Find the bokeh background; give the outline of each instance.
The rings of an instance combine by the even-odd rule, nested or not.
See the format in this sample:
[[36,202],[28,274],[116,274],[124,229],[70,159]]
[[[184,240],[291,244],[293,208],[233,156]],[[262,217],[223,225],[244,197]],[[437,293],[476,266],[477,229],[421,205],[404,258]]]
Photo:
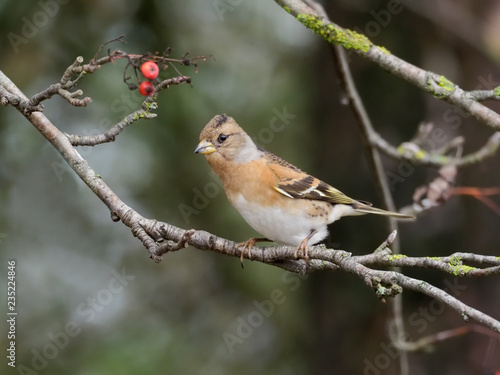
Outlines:
[[[108,210],[72,172],[53,148],[12,107],[0,108],[0,306],[6,311],[7,260],[16,260],[17,303],[16,370],[10,368],[4,355],[0,372],[27,374],[161,374],[184,373],[225,374],[397,374],[397,356],[388,337],[390,310],[358,279],[341,273],[319,272],[304,278],[248,260],[242,270],[238,260],[189,248],[166,256],[161,264],[152,263],[143,247],[122,224],[111,222]],[[145,216],[186,228],[202,229],[239,242],[256,235],[230,205],[203,157],[193,154],[201,128],[217,113],[231,114],[261,145],[355,197],[381,205],[355,121],[339,89],[328,46],[271,0],[149,1],[57,1],[24,2],[0,0],[0,67],[29,97],[56,81],[79,54],[89,61],[102,43],[125,33],[127,45],[110,45],[134,54],[173,48],[172,57],[210,55],[217,58],[200,64],[198,73],[191,67],[179,67],[183,73],[192,77],[193,86],[183,85],[163,91],[158,99],[158,118],[129,126],[113,143],[78,151],[124,201]],[[367,33],[373,41],[413,64],[444,75],[465,89],[489,89],[500,85],[500,5],[499,1],[445,0],[403,1],[399,12],[389,12],[395,1],[341,0],[325,4],[330,17],[342,26]],[[354,77],[376,129],[395,146],[412,137],[420,121],[431,121],[450,138],[459,135],[466,136],[465,152],[475,151],[493,131],[353,54],[350,59]],[[462,250],[499,256],[500,216],[472,197],[460,196],[420,217],[416,223],[401,225],[400,235],[403,253],[414,256],[439,256]],[[93,134],[104,130],[140,106],[142,98],[121,81],[125,62],[117,61],[83,80],[78,87],[94,100],[87,108],[73,108],[57,97],[45,103],[45,113],[64,133]],[[472,332],[438,344],[430,351],[409,354],[411,374],[488,374],[500,369],[500,344],[498,336]],[[449,290],[451,294],[499,319],[500,315],[500,285],[497,278],[467,280],[429,271],[405,271]],[[466,324],[458,314],[419,294],[404,292],[406,330],[411,340]],[[343,219],[332,226],[328,245],[361,254],[373,251],[389,234],[383,217],[365,217]],[[392,185],[397,206],[408,205],[415,188],[432,180],[437,171],[384,159],[386,170],[403,178]],[[460,186],[499,187],[499,155],[480,164],[460,171]],[[0,325],[2,350],[8,346],[6,321]],[[487,104],[499,111],[498,103]]]

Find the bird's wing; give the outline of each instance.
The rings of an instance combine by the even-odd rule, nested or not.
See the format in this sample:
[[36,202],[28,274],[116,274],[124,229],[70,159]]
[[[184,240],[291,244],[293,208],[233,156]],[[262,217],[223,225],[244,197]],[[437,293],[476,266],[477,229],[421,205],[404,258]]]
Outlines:
[[371,204],[367,202],[360,202],[349,197],[337,189],[322,181],[302,171],[298,168],[275,155],[266,151],[266,158],[268,162],[268,166],[277,177],[276,183],[274,189],[280,193],[290,198],[297,199],[306,199],[326,201],[335,204],[356,205],[360,203],[370,206]]

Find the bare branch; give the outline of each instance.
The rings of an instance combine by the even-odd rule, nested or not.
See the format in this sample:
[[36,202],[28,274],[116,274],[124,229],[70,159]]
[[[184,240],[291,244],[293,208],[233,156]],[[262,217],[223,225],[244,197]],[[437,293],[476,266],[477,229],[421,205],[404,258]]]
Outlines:
[[148,111],[148,110],[141,109],[135,111],[127,116],[104,133],[96,135],[88,136],[78,135],[74,135],[66,134],[68,138],[73,146],[94,146],[100,144],[114,141],[117,135],[118,135],[129,125],[140,119],[151,119],[156,117],[157,115]]
[[75,135],[67,135],[72,145],[77,146],[93,146],[108,142],[113,142],[118,135],[129,125],[140,119],[151,119],[156,117],[156,113],[152,113],[149,111],[156,109],[157,105],[154,101],[157,95],[161,90],[166,89],[171,85],[177,85],[183,83],[191,83],[191,78],[187,76],[180,76],[164,80],[156,86],[153,94],[145,99],[142,104],[142,108],[133,112],[125,117],[121,121],[114,125],[107,131],[101,134],[91,136]]
[[468,94],[472,100],[477,101],[498,100],[500,100],[500,87],[498,87],[492,90],[482,90],[470,91]]
[[[465,325],[451,329],[434,333],[411,342],[398,340],[396,337],[393,337],[393,341],[399,349],[408,352],[427,351],[432,350],[434,344],[452,338],[472,332],[476,332],[498,339],[497,334],[480,325],[475,324],[471,325]],[[391,336],[393,336],[391,331],[390,330]]]
[[449,164],[453,164],[459,167],[475,164],[495,155],[500,146],[500,132],[496,132],[491,135],[487,141],[479,150],[459,158],[444,156],[437,152],[429,152],[419,147],[415,147],[409,148],[404,146],[396,148],[390,144],[377,133],[373,132],[371,141],[374,142],[381,151],[388,156],[397,160],[406,160],[411,162],[416,165],[422,165],[436,167],[440,167]]

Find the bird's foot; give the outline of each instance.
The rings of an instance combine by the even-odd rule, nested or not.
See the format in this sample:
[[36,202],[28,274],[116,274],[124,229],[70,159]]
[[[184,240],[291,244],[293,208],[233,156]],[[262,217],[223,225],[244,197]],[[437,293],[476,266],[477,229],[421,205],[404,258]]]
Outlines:
[[311,229],[310,233],[308,235],[300,244],[297,248],[294,254],[295,259],[299,259],[299,253],[302,253],[302,257],[306,262],[309,260],[308,251],[308,241],[317,233],[317,229]]
[[[308,252],[308,238],[305,238],[297,248],[294,254],[294,257],[297,259],[301,258],[307,261],[309,259]],[[301,254],[301,256],[298,255]]]
[[256,242],[266,242],[270,241],[266,238],[251,238],[247,240],[247,241],[239,243],[236,248],[241,248],[240,258],[240,262],[243,269],[244,268],[243,263],[244,258],[245,256],[245,252],[248,251],[248,259],[252,260],[251,254],[250,250],[254,247]]

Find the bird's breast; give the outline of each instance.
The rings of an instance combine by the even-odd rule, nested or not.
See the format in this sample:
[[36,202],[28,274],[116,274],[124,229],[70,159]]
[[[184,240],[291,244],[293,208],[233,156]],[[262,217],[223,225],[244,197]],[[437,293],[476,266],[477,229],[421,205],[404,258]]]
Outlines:
[[331,208],[330,203],[318,201],[314,202],[306,199],[294,199],[281,194],[274,188],[277,184],[277,178],[270,168],[262,168],[258,161],[241,164],[233,164],[230,168],[226,168],[221,164],[212,169],[222,180],[227,197],[231,203],[250,226],[260,234],[273,241],[283,244],[297,246],[307,237],[312,229],[317,230],[317,234],[308,242],[313,245],[325,238],[328,234],[326,225],[329,219]]

